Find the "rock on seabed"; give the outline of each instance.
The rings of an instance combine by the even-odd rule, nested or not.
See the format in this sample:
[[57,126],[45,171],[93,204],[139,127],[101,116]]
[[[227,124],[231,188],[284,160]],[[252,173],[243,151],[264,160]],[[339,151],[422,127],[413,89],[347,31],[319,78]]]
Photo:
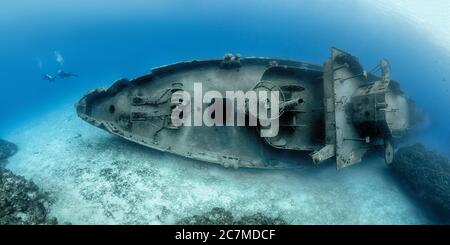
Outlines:
[[391,165],[394,171],[413,192],[418,197],[429,204],[433,209],[439,213],[439,216],[447,220],[450,220],[450,160],[444,156],[426,149],[423,145],[417,144],[412,146],[399,149],[393,163]]
[[16,145],[7,141],[0,139],[0,160],[3,160],[8,158],[15,154],[17,152],[18,148]]
[[235,218],[231,212],[223,208],[216,207],[207,212],[200,215],[196,215],[188,217],[182,219],[177,222],[178,224],[191,225],[283,225],[288,223],[279,217],[275,218],[270,217],[265,215],[261,213],[257,213],[250,215],[245,215],[240,218]]

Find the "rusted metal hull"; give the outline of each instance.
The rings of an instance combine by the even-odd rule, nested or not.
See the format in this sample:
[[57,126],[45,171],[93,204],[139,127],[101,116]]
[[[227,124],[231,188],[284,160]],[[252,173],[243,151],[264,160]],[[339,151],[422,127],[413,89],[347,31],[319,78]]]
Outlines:
[[[151,148],[199,160],[235,167],[262,168],[280,168],[297,166],[286,160],[285,155],[292,151],[310,152],[316,164],[336,155],[338,169],[360,161],[366,150],[380,144],[380,139],[388,142],[393,136],[381,114],[376,118],[355,118],[362,109],[354,105],[356,100],[365,101],[361,87],[377,84],[397,99],[404,98],[402,92],[389,88],[394,85],[397,90],[396,82],[388,80],[383,82],[378,77],[365,73],[355,58],[337,49],[333,49],[333,55],[324,67],[307,63],[280,59],[232,56],[228,55],[223,59],[184,62],[153,69],[151,73],[129,81],[125,79],[118,80],[108,89],[98,89],[90,92],[77,103],[76,108],[78,115],[84,120],[115,135]],[[177,127],[172,125],[170,116],[175,107],[171,101],[171,94],[181,90],[193,94],[194,83],[201,83],[203,91],[214,90],[224,94],[229,90],[249,91],[262,82],[269,82],[278,88],[283,94],[285,101],[300,101],[289,106],[280,117],[280,130],[277,136],[262,138],[258,133],[258,126],[234,126],[212,127],[205,126]],[[405,123],[397,133],[407,131],[413,124],[410,115],[400,114]],[[378,133],[366,135],[361,125],[367,125],[382,129]],[[382,109],[398,106],[396,101],[391,99],[391,104]],[[192,111],[199,109],[192,105]],[[403,107],[397,109],[405,112]],[[229,114],[224,120],[229,120]]]

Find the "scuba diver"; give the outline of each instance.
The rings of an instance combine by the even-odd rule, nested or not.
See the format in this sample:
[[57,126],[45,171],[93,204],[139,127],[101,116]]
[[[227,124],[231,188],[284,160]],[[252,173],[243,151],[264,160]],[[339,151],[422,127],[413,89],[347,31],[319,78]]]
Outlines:
[[63,79],[66,78],[74,77],[78,77],[78,75],[74,73],[70,72],[63,71],[62,69],[59,69],[57,73],[59,77]]
[[[60,68],[55,75],[51,75],[47,73],[43,75],[42,79],[47,81],[52,82],[58,79],[62,79],[74,77],[78,77],[78,75],[74,73],[65,71],[63,69],[64,62],[64,58],[63,57],[59,51],[55,51],[56,61],[59,65]],[[43,63],[41,59],[39,58],[37,58],[38,66],[41,71],[42,71],[43,65]]]
[[44,80],[48,80],[46,81],[52,82],[56,80],[56,76],[53,76],[49,74],[44,74],[42,78]]

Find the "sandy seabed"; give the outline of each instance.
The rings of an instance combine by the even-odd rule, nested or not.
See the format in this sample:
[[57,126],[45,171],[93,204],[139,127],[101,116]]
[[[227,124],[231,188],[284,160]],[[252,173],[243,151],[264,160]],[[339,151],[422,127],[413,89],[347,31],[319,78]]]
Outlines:
[[10,133],[6,139],[19,145],[19,152],[11,158],[6,166],[17,174],[33,180],[42,190],[49,193],[51,198],[50,215],[56,217],[60,223],[85,224],[172,224],[185,217],[205,213],[215,207],[225,208],[238,217],[259,212],[271,217],[279,217],[292,224],[422,224],[430,222],[392,176],[381,158],[370,160],[337,172],[332,163],[317,167],[307,163],[303,169],[279,170],[230,169],[219,166],[159,152],[127,141],[87,124],[77,117],[72,105],[65,105]]

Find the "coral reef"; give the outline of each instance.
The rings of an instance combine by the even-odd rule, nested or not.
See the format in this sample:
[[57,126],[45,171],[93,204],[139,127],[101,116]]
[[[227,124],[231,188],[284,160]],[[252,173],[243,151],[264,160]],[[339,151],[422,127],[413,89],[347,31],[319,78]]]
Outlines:
[[447,220],[450,219],[450,160],[447,158],[439,154],[426,149],[425,147],[419,144],[417,144],[412,146],[399,149],[391,166],[397,176],[401,177],[402,181],[407,184],[407,185],[418,198],[430,204],[433,209],[438,213],[440,217]]
[[251,215],[244,215],[239,219],[235,219],[232,213],[222,208],[215,207],[212,210],[201,215],[196,215],[189,217],[184,218],[178,221],[177,224],[194,225],[283,225],[288,223],[280,218],[272,218],[259,213]]
[[46,207],[48,199],[46,194],[39,191],[38,187],[31,181],[27,180],[23,177],[14,175],[11,171],[0,167],[0,225],[9,224],[57,224],[57,219],[48,217],[48,213]]

